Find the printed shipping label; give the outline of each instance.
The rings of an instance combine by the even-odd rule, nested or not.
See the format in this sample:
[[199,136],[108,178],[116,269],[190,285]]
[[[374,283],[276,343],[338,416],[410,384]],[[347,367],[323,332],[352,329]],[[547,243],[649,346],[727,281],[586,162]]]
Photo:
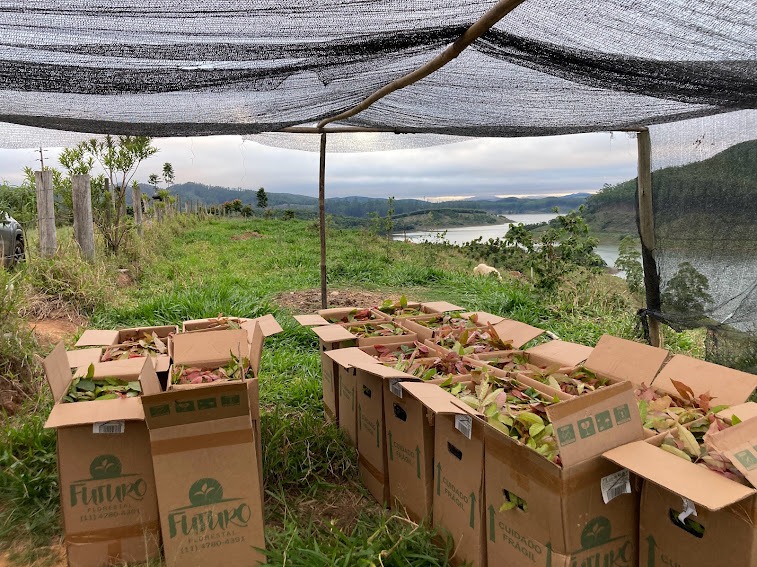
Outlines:
[[120,434],[124,433],[125,429],[125,424],[124,420],[115,420],[117,421],[97,422],[93,424],[93,433],[98,434]]
[[389,382],[389,388],[391,393],[400,398],[403,398],[403,393],[400,379],[391,379]]
[[470,440],[472,435],[472,416],[459,415],[455,415],[455,428],[463,434],[466,438]]
[[630,475],[628,469],[624,469],[616,473],[607,476],[601,479],[601,490],[604,503],[607,504],[615,498],[623,494],[628,494],[632,492],[630,482]]

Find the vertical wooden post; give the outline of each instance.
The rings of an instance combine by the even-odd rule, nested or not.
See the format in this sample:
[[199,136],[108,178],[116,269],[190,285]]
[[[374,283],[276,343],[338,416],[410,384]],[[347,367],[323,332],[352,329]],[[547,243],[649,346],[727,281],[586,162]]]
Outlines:
[[38,223],[40,246],[40,255],[43,257],[50,257],[54,255],[57,249],[54,207],[53,178],[51,170],[35,171],[35,179]]
[[75,238],[81,250],[82,256],[88,260],[93,261],[95,257],[95,249],[90,179],[90,175],[74,175],[70,177],[72,183],[73,225]]
[[[638,193],[639,231],[642,247],[642,258],[647,309],[660,312],[661,306],[659,280],[655,256],[656,246],[655,240],[652,193],[651,154],[651,141],[649,131],[645,129],[637,133],[638,163]],[[662,347],[662,339],[659,321],[652,317],[648,317],[650,344],[657,347]]]
[[322,133],[320,141],[320,156],[319,179],[319,215],[320,237],[320,267],[321,289],[321,303],[323,309],[327,308],[327,290],[326,247],[325,190],[325,168],[326,146],[326,133]]
[[137,183],[132,184],[132,197],[134,216],[134,221],[136,226],[141,230],[143,222],[142,197],[141,189]]

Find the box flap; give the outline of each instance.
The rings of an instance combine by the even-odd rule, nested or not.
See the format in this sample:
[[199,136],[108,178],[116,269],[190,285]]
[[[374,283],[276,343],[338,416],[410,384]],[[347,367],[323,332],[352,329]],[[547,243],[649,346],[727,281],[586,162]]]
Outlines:
[[255,324],[257,323],[260,327],[265,338],[282,332],[283,332],[283,329],[271,313],[263,316],[248,320],[241,323],[240,327],[247,330],[249,335],[251,336]]
[[588,358],[593,349],[587,346],[560,340],[552,340],[533,347],[525,351],[531,355],[536,355],[541,359],[565,366],[575,366],[580,364]]
[[448,401],[450,394],[435,384],[419,381],[409,381],[400,383],[401,389],[421,401],[435,397],[443,398]]
[[753,402],[746,402],[746,403],[734,405],[717,413],[717,416],[730,421],[733,415],[735,415],[742,421],[746,421],[757,417],[757,403]]
[[504,320],[504,317],[481,311],[471,312],[461,313],[462,317],[470,319],[474,315],[476,315],[476,320],[477,324],[481,325],[485,325],[489,323],[493,325],[498,323]]
[[368,373],[385,379],[398,378],[405,380],[420,380],[412,375],[378,363],[374,358],[369,362],[356,360],[351,363],[353,367]]
[[248,333],[250,340],[249,359],[253,373],[256,378],[258,377],[265,338],[266,336],[262,326],[255,321]]
[[98,363],[103,353],[103,348],[86,348],[78,350],[67,351],[67,356],[70,368],[73,369],[84,366],[89,366],[89,364]]
[[320,326],[331,325],[328,321],[320,315],[314,314],[304,314],[302,315],[295,315],[294,319],[303,326]]
[[544,333],[546,331],[515,320],[504,319],[493,326],[499,337],[504,341],[512,340],[512,343],[515,348],[518,348],[535,338]]
[[639,441],[608,450],[603,456],[611,461],[660,486],[676,494],[689,499],[710,510],[716,511],[735,503],[754,494],[755,490],[728,479],[703,467],[694,464],[667,452],[646,441]]
[[566,468],[601,454],[611,448],[644,438],[644,433],[633,390],[633,385],[629,382],[622,382],[605,387],[586,395],[546,407],[546,412],[555,430],[562,463]]
[[379,364],[378,360],[377,360],[365,352],[361,348],[355,347],[344,348],[336,349],[323,353],[344,368],[349,368],[353,367],[357,364]]
[[118,420],[131,421],[144,421],[144,413],[139,397],[132,398],[111,400],[100,400],[81,402],[55,404],[44,427],[49,428],[55,428]]
[[657,389],[680,397],[671,380],[682,382],[691,388],[697,396],[704,393],[708,392],[713,396],[715,405],[733,405],[745,402],[757,387],[757,375],[747,373],[683,355],[675,355],[669,360],[656,377],[652,385]]
[[257,379],[245,382],[238,381],[219,384],[208,384],[189,389],[173,390],[141,397],[146,422],[149,429],[169,427],[239,416],[249,415],[251,410],[256,413],[257,408],[251,408],[250,394],[248,388],[257,388]]
[[330,325],[314,327],[313,330],[323,342],[330,343],[335,343],[350,340],[354,340],[357,338],[344,327],[339,325]]
[[169,335],[178,333],[178,326],[174,325],[165,325],[163,326],[139,327],[120,329],[118,332],[118,338],[117,343],[122,343],[128,341],[132,341],[143,338],[144,334],[152,335],[154,333],[165,342],[165,340]]
[[72,380],[72,374],[64,344],[61,341],[55,348],[43,361],[43,366],[47,380],[53,396],[54,401],[57,403],[66,392]]
[[145,357],[143,366],[139,378],[143,396],[155,394],[162,392],[162,389],[151,357]]
[[[144,366],[147,357],[138,357],[129,359],[95,363],[90,366],[94,366],[94,378],[100,378],[110,377],[124,379],[134,378],[138,377]],[[74,374],[75,377],[82,377],[87,375],[90,365],[86,365],[78,368]]]
[[446,301],[437,301],[433,302],[421,302],[421,308],[426,311],[430,313],[439,313],[453,311],[465,311],[465,308],[455,305]]
[[724,454],[747,479],[753,486],[757,487],[757,419],[750,419],[712,435],[709,438],[714,447]]
[[630,381],[635,384],[645,383],[649,387],[669,354],[666,350],[604,334],[600,339],[584,365],[595,373],[620,381]]
[[199,333],[181,333],[174,336],[172,342],[173,361],[175,365],[216,365],[220,366],[226,364],[230,359],[231,353],[240,358],[249,353],[247,331],[243,329],[234,329],[232,330],[216,330]]
[[115,330],[85,330],[75,345],[77,347],[104,346],[108,346],[116,344],[118,340],[119,331]]

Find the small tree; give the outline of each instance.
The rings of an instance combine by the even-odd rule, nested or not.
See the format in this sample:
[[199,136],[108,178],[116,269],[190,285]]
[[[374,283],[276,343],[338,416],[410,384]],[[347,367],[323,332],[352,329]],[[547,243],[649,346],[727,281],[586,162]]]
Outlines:
[[264,188],[260,187],[257,192],[257,207],[263,209],[268,208],[268,197]]
[[640,252],[638,249],[638,240],[630,236],[626,236],[619,242],[619,255],[614,264],[617,269],[625,272],[626,276],[626,280],[629,290],[634,293],[640,293],[643,289],[643,268],[640,260]]
[[388,198],[387,207],[387,214],[384,220],[384,227],[388,240],[391,240],[391,236],[393,231],[394,224],[393,219],[393,215],[395,211],[394,201],[395,201],[394,195]]
[[661,297],[664,310],[668,310],[678,313],[699,317],[705,315],[706,305],[712,303],[713,299],[709,293],[709,283],[707,277],[696,270],[690,262],[681,262],[677,272],[667,283]]

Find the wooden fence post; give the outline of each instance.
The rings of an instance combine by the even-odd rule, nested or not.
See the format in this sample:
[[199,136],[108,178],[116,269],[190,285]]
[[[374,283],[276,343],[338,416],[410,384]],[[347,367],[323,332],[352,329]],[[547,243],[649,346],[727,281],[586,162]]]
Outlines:
[[325,170],[326,148],[326,134],[322,132],[320,142],[319,182],[319,225],[320,247],[320,269],[321,291],[321,305],[323,309],[327,308],[328,303],[327,292],[327,276],[326,253],[326,229],[325,206]]
[[57,249],[57,245],[54,208],[53,177],[51,169],[50,170],[35,171],[35,179],[38,223],[40,246],[40,255],[43,257],[50,257],[54,255]]
[[93,216],[92,208],[90,175],[72,175],[71,180],[72,184],[73,224],[75,238],[81,250],[82,256],[88,260],[93,261],[95,257],[95,250]]
[[142,194],[141,189],[138,184],[132,184],[132,198],[135,224],[140,231],[143,223],[142,198]]

